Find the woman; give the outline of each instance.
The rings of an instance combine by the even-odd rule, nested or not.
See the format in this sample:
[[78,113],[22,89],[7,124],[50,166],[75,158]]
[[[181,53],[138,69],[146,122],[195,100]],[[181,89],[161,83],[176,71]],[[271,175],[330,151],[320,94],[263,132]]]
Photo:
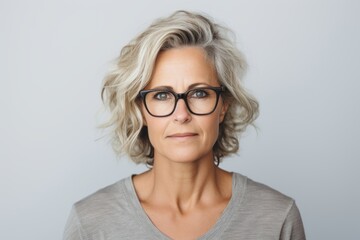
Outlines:
[[103,99],[112,112],[111,118],[105,126],[112,128],[114,135],[114,146],[118,153],[126,153],[135,162],[149,165],[149,170],[141,174],[126,178],[95,193],[76,203],[73,208],[65,230],[64,239],[247,239],[305,239],[302,221],[294,200],[264,185],[253,181],[242,175],[225,171],[218,166],[222,158],[238,150],[238,135],[250,124],[254,121],[258,113],[258,103],[243,88],[240,82],[246,66],[245,61],[233,42],[229,39],[227,30],[201,15],[183,11],[179,11],[168,17],[158,20],[122,49],[115,69],[105,78],[103,90]]

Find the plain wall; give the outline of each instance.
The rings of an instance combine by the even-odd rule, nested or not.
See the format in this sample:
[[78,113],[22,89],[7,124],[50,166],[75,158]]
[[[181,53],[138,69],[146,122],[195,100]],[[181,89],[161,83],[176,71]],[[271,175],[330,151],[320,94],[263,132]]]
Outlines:
[[237,35],[238,47],[247,55],[249,70],[244,84],[260,101],[260,116],[257,121],[258,132],[251,128],[242,138],[240,154],[224,160],[221,166],[230,171],[236,171],[271,186],[296,200],[302,214],[308,239],[356,239],[360,234],[360,193],[358,185],[360,181],[360,125],[359,91],[360,85],[360,1],[343,0],[333,1],[279,1],[204,1],[122,1],[66,0],[0,1],[0,161],[0,239],[60,239],[72,204],[98,189],[146,168],[132,163],[126,158],[117,159],[105,134],[95,127],[107,116],[101,109],[100,89],[103,77],[121,47],[158,17],[166,16],[179,8],[204,12],[234,30]]

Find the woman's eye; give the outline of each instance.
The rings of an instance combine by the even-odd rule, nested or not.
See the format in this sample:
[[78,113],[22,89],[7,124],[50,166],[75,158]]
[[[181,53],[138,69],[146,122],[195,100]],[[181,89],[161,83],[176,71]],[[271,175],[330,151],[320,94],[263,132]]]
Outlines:
[[191,95],[192,98],[203,98],[208,96],[208,93],[204,90],[194,90],[192,94]]
[[159,92],[154,94],[154,99],[159,100],[166,100],[170,98],[172,96],[170,96],[171,94],[167,92]]

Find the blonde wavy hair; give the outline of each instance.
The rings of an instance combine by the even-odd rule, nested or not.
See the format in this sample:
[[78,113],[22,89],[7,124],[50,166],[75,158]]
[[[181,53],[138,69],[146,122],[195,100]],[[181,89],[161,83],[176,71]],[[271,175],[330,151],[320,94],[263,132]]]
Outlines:
[[225,27],[215,23],[208,17],[201,14],[185,11],[177,11],[168,17],[157,20],[122,49],[114,67],[107,75],[104,80],[101,97],[104,103],[110,110],[110,118],[100,127],[110,128],[112,135],[112,144],[115,151],[119,154],[126,154],[136,163],[143,163],[152,165],[154,150],[149,140],[146,126],[144,126],[141,110],[141,103],[138,97],[139,92],[149,83],[156,59],[160,51],[187,46],[194,46],[202,48],[216,69],[218,80],[221,85],[225,86],[226,90],[222,95],[223,101],[229,104],[228,110],[223,121],[219,127],[219,136],[213,148],[214,156],[214,161],[218,164],[224,156],[237,152],[239,148],[239,137],[249,124],[252,124],[258,115],[258,103],[250,94],[246,92],[241,83],[247,66],[246,62],[241,52],[237,49],[233,33]]

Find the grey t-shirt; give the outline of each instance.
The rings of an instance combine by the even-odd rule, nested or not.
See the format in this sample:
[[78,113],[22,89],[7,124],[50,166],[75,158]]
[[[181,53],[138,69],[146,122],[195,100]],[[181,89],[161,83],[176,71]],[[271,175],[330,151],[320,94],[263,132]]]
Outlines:
[[[265,185],[256,182],[238,173],[233,173],[232,188],[232,196],[227,206],[214,226],[199,239],[228,239],[257,240],[279,239],[284,240],[305,240],[304,230],[300,214],[294,200]],[[166,240],[170,239],[156,228],[146,214],[141,205],[135,191],[131,176],[100,190],[93,194],[74,204],[66,225],[63,240],[95,240],[144,239],[159,239]]]

